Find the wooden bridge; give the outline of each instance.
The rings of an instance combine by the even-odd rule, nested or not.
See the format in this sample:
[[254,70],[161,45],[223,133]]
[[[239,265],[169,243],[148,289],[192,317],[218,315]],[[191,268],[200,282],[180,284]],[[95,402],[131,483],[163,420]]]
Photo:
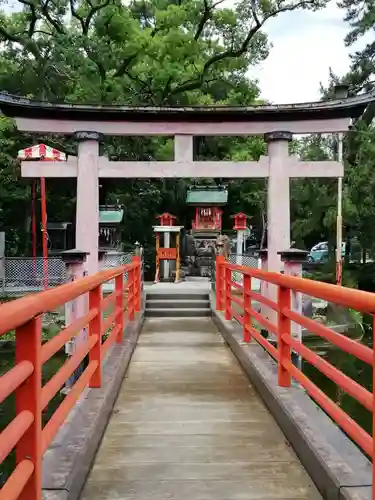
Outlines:
[[[375,295],[360,291],[235,265],[218,258],[215,287],[205,283],[142,287],[139,256],[132,263],[0,306],[0,335],[15,329],[16,343],[16,364],[0,381],[1,402],[15,391],[16,416],[0,435],[0,455],[2,462],[15,447],[17,464],[0,492],[0,500],[233,500],[374,499],[372,463],[374,440],[292,362],[293,350],[328,377],[371,412],[374,404],[373,394],[337,369],[292,336],[291,321],[296,322],[373,367],[373,350],[293,311],[291,292],[298,292],[364,312],[375,312]],[[46,343],[41,343],[41,314],[88,295],[87,312]],[[42,365],[87,325],[88,337],[43,387],[41,374]],[[42,427],[42,411],[83,361],[82,373],[46,425]],[[251,279],[265,280],[278,289],[276,302],[251,289]],[[114,292],[103,298],[102,285],[115,280]],[[259,326],[276,335],[277,342],[272,342],[259,331]],[[232,283],[233,272],[243,275],[242,285]],[[254,304],[264,304],[271,313],[265,317]],[[124,285],[123,273],[129,278]]]

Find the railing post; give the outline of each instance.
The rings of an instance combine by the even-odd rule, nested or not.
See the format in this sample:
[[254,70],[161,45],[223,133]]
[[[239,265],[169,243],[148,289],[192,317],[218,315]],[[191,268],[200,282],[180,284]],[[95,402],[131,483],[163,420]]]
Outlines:
[[122,309],[116,316],[115,325],[116,328],[119,327],[119,329],[117,337],[116,342],[120,344],[123,342],[124,328],[125,324],[124,317],[124,277],[122,273],[120,275],[116,276],[115,281],[115,288],[116,296],[115,305],[116,309]]
[[226,320],[230,320],[232,319],[231,308],[231,300],[232,278],[232,272],[228,265],[224,265],[225,279],[225,318]]
[[217,255],[216,258],[216,310],[221,311],[224,309],[223,298],[225,292],[224,287],[225,286],[224,281],[224,265],[225,259],[223,255]]
[[[284,274],[287,276],[302,277],[303,273],[303,263],[306,262],[307,251],[294,248],[280,252],[278,252],[284,265]],[[292,289],[290,293],[291,310],[301,315],[303,314],[302,294]],[[291,337],[301,343],[303,343],[302,330],[302,326],[295,322],[291,322]],[[298,369],[302,370],[302,356],[292,349],[292,361]]]
[[[61,252],[61,257],[64,263],[65,263],[68,280],[73,281],[77,280],[85,276],[85,264],[88,253],[75,249]],[[83,294],[70,301],[65,304],[65,327],[72,323],[78,318],[85,315],[87,311],[87,295]],[[79,346],[87,342],[88,338],[88,329],[85,327],[70,340],[65,345],[65,351],[68,357],[72,356]],[[78,379],[83,371],[83,363],[81,363],[66,382],[63,392],[67,393]]]
[[243,303],[244,313],[243,320],[244,318],[243,331],[243,338],[244,342],[250,342],[251,338],[251,316],[250,312],[251,302],[251,295],[250,297],[251,289],[251,275],[243,275]]
[[135,305],[135,290],[134,286],[135,276],[134,267],[128,271],[128,315],[129,321],[133,321],[135,317],[134,313]]
[[291,340],[291,322],[289,318],[285,316],[281,311],[285,308],[290,309],[291,301],[291,294],[290,289],[279,286],[278,289],[278,385],[285,387],[289,387],[291,384],[291,377],[290,373],[283,365],[284,362],[291,362],[291,346],[287,343],[283,337]]
[[89,292],[89,310],[96,309],[98,310],[98,314],[92,319],[89,325],[89,337],[96,335],[98,336],[97,342],[93,346],[89,353],[89,362],[97,361],[98,365],[89,382],[89,387],[93,388],[97,388],[101,387],[102,367],[102,351],[101,347],[102,343],[102,313],[101,308],[102,294],[101,285],[100,285]]
[[135,255],[132,260],[135,265],[134,276],[135,277],[134,282],[134,289],[135,295],[134,299],[135,311],[138,312],[141,310],[141,259],[139,255]]
[[16,446],[16,465],[25,460],[30,460],[34,466],[34,470],[32,475],[18,498],[20,500],[42,500],[42,417],[41,400],[42,378],[41,351],[41,341],[42,319],[40,315],[22,326],[16,329],[16,352],[15,359],[16,365],[23,361],[27,361],[31,362],[34,368],[33,372],[27,380],[16,389],[16,413],[18,414],[24,411],[31,412],[33,416],[33,422]]
[[[373,405],[372,412],[372,439],[373,437],[372,444],[373,448],[372,457],[372,497],[374,500],[375,494],[375,438],[375,339],[373,335],[372,349],[373,347],[373,363],[372,370],[373,382],[372,386],[373,402],[372,407]],[[375,324],[375,315],[373,315],[373,327],[372,331],[374,332]]]

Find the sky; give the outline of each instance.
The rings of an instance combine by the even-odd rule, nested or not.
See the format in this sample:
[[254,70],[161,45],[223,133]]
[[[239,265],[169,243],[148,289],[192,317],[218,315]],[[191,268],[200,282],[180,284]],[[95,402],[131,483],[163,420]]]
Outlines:
[[320,96],[320,82],[327,84],[330,66],[336,75],[344,75],[349,68],[349,49],[344,46],[344,39],[350,28],[343,20],[344,11],[337,8],[336,2],[332,1],[325,9],[317,12],[299,11],[284,13],[268,22],[265,30],[273,47],[268,58],[257,67],[250,70],[249,76],[259,79],[262,97],[276,104],[301,102],[319,100]]

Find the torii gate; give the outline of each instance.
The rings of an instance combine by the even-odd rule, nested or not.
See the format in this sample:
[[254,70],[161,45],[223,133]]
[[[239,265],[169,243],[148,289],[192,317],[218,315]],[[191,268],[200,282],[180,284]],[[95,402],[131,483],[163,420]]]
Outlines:
[[[77,177],[76,247],[88,253],[88,273],[94,273],[98,268],[98,248],[99,178],[268,178],[268,270],[277,272],[283,269],[278,252],[290,249],[290,178],[329,177],[338,178],[343,176],[343,165],[335,161],[301,162],[295,157],[289,156],[288,145],[294,134],[325,133],[344,133],[349,129],[351,118],[361,115],[368,105],[375,100],[375,94],[371,94],[322,102],[274,106],[161,108],[149,107],[99,106],[43,103],[0,93],[0,107],[3,113],[14,118],[20,131],[72,135],[78,142],[78,157],[71,157],[62,165],[57,164],[52,167],[42,162],[27,162],[22,164],[22,177]],[[99,144],[103,134],[129,136],[174,136],[174,161],[109,161],[105,156],[99,156]],[[259,161],[193,161],[193,136],[243,136],[263,135],[268,143],[268,156],[261,157]]]
[[[268,265],[270,270],[280,271],[282,267],[278,252],[282,249],[290,249],[290,179],[295,178],[329,177],[336,178],[343,176],[343,166],[339,162],[333,161],[301,162],[297,157],[289,156],[288,145],[292,138],[292,132],[276,132],[265,135],[268,145],[268,156],[263,156],[257,161],[243,161],[239,162],[223,161],[192,161],[193,136],[175,135],[175,161],[168,162],[148,161],[109,161],[106,157],[98,155],[100,136],[79,142],[77,158],[70,156],[62,167],[47,165],[39,161],[22,163],[22,177],[73,177],[77,179],[76,238],[76,245],[78,249],[89,252],[88,263],[90,275],[98,269],[98,246],[97,237],[99,202],[99,178],[210,178],[214,177],[249,178],[268,178]],[[78,132],[74,135],[78,140],[82,134]]]

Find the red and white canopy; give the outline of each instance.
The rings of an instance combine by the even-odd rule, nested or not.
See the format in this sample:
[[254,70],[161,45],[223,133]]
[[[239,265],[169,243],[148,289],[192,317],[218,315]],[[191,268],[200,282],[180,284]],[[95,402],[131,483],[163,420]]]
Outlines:
[[58,150],[44,144],[41,144],[26,148],[18,151],[17,159],[24,160],[31,160],[54,161],[66,161],[66,155]]

